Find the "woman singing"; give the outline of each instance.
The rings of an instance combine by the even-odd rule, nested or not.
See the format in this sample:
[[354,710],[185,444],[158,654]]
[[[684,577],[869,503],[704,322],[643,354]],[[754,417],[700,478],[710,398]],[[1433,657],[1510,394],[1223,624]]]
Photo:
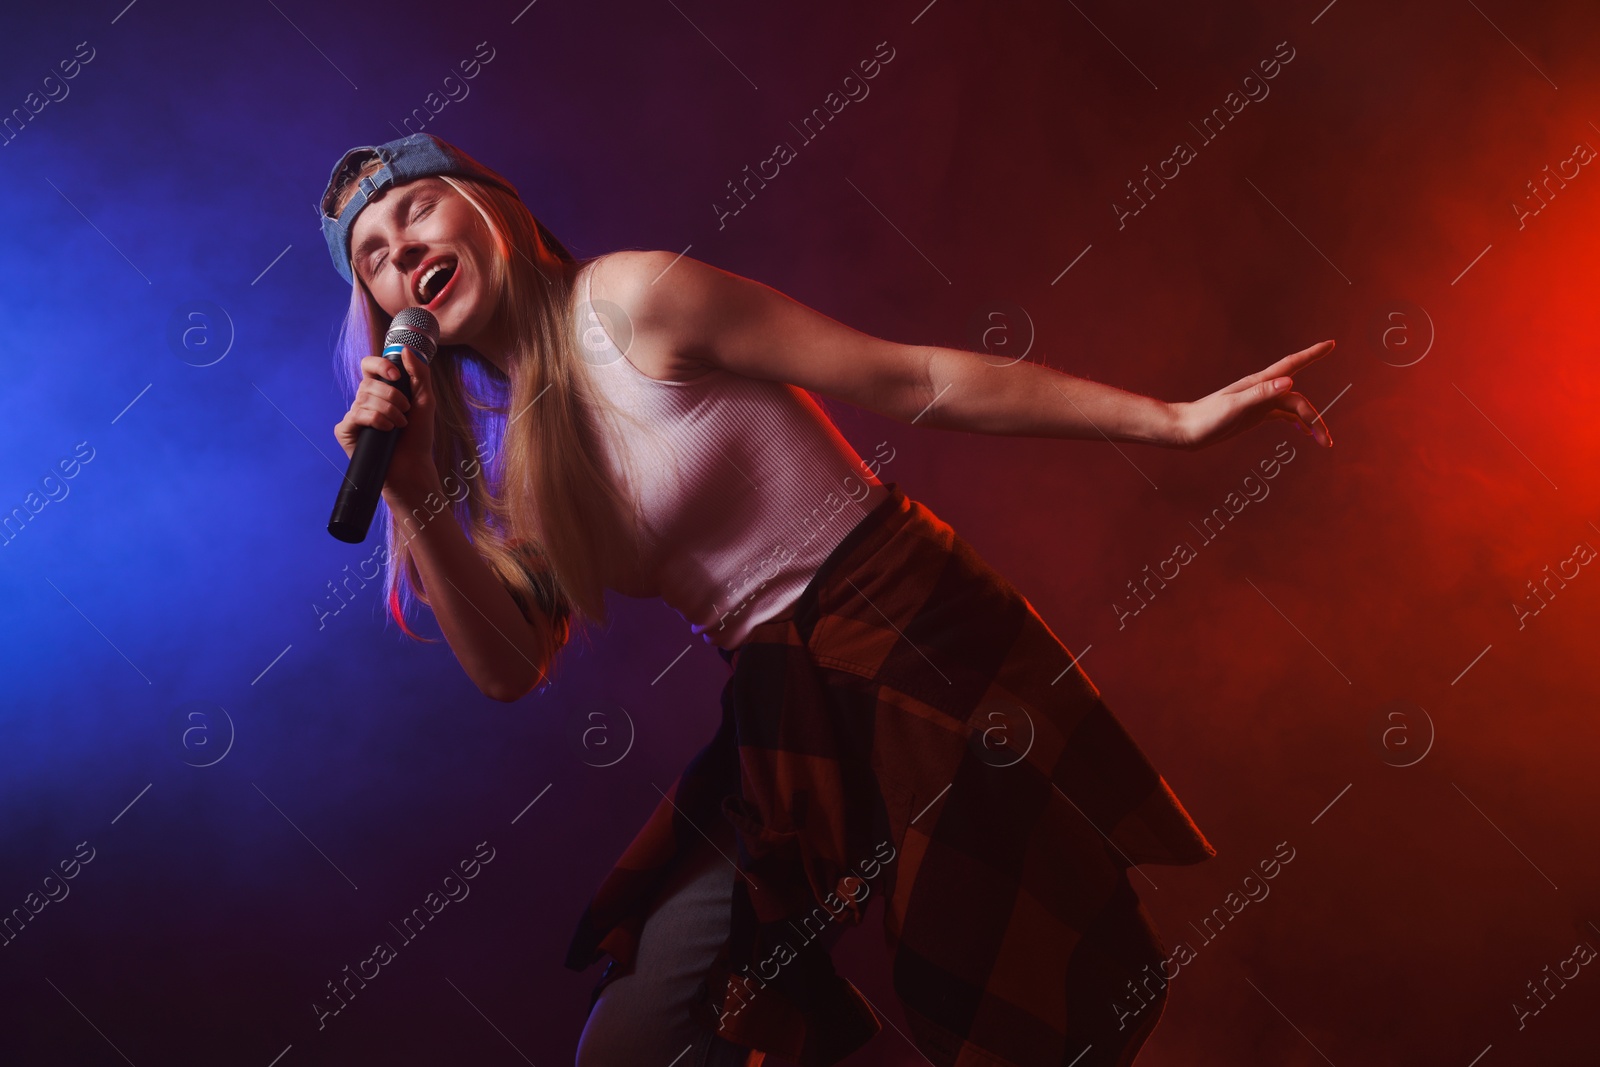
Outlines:
[[[1166,403],[1022,362],[1001,368],[968,351],[888,342],[853,330],[761,284],[673,253],[627,250],[578,261],[536,220],[505,179],[436,137],[423,133],[345,154],[319,207],[331,254],[352,292],[340,350],[354,400],[334,431],[348,455],[362,427],[402,428],[383,490],[387,605],[401,627],[414,600],[428,605],[464,670],[488,697],[513,702],[541,685],[578,623],[605,622],[604,590],[666,600],[730,663],[719,730],[692,759],[594,893],[574,931],[565,965],[580,971],[609,954],[577,1052],[578,1067],[835,1064],[882,1029],[873,1005],[830,964],[833,942],[878,899],[908,1041],[939,1067],[1105,1067],[1130,1064],[1156,1023],[1181,960],[1169,957],[1127,877],[1135,864],[1196,864],[1216,852],[1034,607],[932,512],[877,476],[893,445],[858,456],[808,394],[823,394],[905,422],[987,434],[1101,439],[1196,450],[1272,419],[1288,420],[1326,447],[1332,438],[1289,377],[1333,348],[1325,340],[1195,402]],[[379,354],[390,318],[418,304],[438,318],[439,348],[431,364],[404,350],[411,400],[392,384],[402,371]]]

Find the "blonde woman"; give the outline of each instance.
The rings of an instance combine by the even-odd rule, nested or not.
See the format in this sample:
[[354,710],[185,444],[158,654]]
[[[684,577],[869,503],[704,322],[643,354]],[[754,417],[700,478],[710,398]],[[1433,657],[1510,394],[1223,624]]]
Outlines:
[[[352,296],[339,351],[353,400],[334,432],[348,455],[362,427],[401,430],[383,491],[387,604],[400,627],[415,600],[427,605],[464,670],[488,697],[513,702],[542,684],[569,638],[605,618],[604,590],[665,599],[730,663],[719,730],[684,770],[593,895],[575,929],[565,964],[579,971],[609,955],[578,1048],[578,1067],[835,1064],[883,1028],[867,998],[832,968],[828,949],[878,901],[907,1035],[931,1063],[1128,1065],[1158,1021],[1175,968],[1126,876],[1135,863],[1195,864],[1216,852],[1034,607],[929,510],[878,476],[894,445],[858,455],[808,394],[824,394],[901,421],[987,434],[1095,438],[1194,450],[1271,420],[1287,420],[1326,447],[1332,438],[1289,377],[1332,349],[1323,341],[1193,403],[1166,403],[1022,362],[1002,369],[960,350],[899,344],[860,333],[759,284],[681,255],[635,250],[576,260],[533,216],[507,180],[443,140],[421,133],[344,155],[319,206],[330,253]],[[399,369],[379,354],[390,318],[420,304],[439,320],[439,349],[430,364],[406,348]]]

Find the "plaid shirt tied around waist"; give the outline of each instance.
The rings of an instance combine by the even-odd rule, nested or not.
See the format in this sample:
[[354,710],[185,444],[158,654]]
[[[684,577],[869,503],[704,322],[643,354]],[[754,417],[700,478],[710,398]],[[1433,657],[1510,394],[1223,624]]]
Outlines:
[[632,968],[640,930],[655,893],[713,818],[732,822],[738,841],[730,934],[706,981],[702,1019],[728,1040],[810,1067],[835,1064],[883,1028],[865,997],[835,970],[818,934],[830,922],[858,924],[877,897],[908,1038],[937,1067],[1123,1067],[1131,1062],[1165,1006],[1164,947],[1127,880],[1127,868],[1139,864],[1188,865],[1217,854],[1175,795],[1101,699],[1099,691],[1026,599],[929,510],[887,482],[888,495],[829,555],[787,617],[761,623],[732,655],[719,730],[683,771],[594,894],[571,940],[565,966],[580,971],[608,953],[614,958],[594,992]]

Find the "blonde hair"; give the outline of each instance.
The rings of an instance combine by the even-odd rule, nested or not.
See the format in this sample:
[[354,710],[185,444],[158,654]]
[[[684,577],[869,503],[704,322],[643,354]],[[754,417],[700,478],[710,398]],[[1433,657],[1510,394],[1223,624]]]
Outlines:
[[[589,379],[590,366],[579,346],[573,291],[577,274],[600,257],[570,259],[541,238],[541,228],[521,199],[491,184],[440,174],[484,219],[492,238],[490,289],[509,344],[504,372],[467,345],[441,345],[430,367],[435,407],[433,460],[453,514],[482,558],[536,628],[532,606],[548,617],[556,650],[573,636],[573,622],[607,622],[604,593],[611,566],[630,568],[638,560],[642,537],[636,479],[625,475],[620,487],[609,473],[598,439],[600,420],[619,414],[640,421],[610,404]],[[380,353],[390,320],[357,275],[334,355],[350,403],[362,379],[361,358]],[[430,605],[408,543],[385,501],[379,525],[389,550],[384,587],[389,613],[408,637],[431,643],[407,627],[405,614],[414,600]],[[416,509],[401,521],[422,527],[447,506],[443,501]],[[342,210],[359,179],[382,166],[376,159],[353,178],[334,210]],[[504,446],[498,452],[484,450],[491,440]]]

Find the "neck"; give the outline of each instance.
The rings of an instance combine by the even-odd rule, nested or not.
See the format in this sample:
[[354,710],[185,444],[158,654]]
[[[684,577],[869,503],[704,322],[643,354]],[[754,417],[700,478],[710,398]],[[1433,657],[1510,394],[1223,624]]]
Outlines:
[[490,327],[481,335],[466,344],[480,358],[496,367],[502,374],[509,377],[510,347],[509,341],[500,330]]
[[502,375],[509,377],[508,362],[504,349],[500,347],[481,347],[474,345],[470,346],[479,357],[496,367]]

